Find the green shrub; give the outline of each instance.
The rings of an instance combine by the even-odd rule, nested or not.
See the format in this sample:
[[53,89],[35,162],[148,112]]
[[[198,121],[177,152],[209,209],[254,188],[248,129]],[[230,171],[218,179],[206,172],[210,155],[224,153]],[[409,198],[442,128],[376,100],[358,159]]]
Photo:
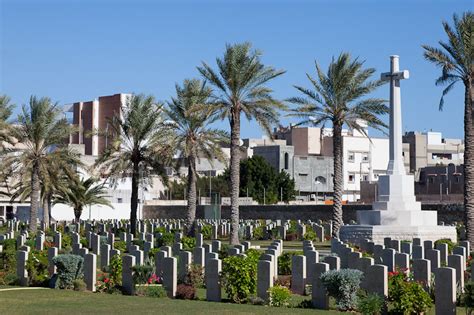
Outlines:
[[154,232],[155,234],[159,233],[163,234],[166,233],[166,228],[164,227],[158,227],[156,228],[155,228]]
[[19,280],[15,272],[8,272],[0,271],[0,285],[17,285],[19,284]]
[[1,270],[7,273],[16,273],[16,255],[17,257],[16,248],[16,240],[14,239],[3,240],[3,252],[0,253],[0,270]]
[[229,256],[228,251],[231,246],[229,244],[223,243],[225,244],[221,244],[221,247],[219,251],[218,252],[218,257],[221,259],[223,259]]
[[448,248],[448,254],[451,254],[456,244],[449,239],[441,239],[436,241],[435,242],[435,247],[438,244],[447,244]]
[[148,285],[140,285],[135,287],[135,291],[134,294],[140,296],[144,296],[158,298],[166,297],[167,295],[166,289],[161,285],[150,285],[146,284]]
[[134,272],[133,276],[134,284],[146,284],[155,272],[154,271],[154,265],[151,261],[147,259],[143,265],[138,265],[131,267]]
[[73,288],[73,280],[79,279],[83,277],[83,265],[84,261],[81,256],[69,254],[59,255],[53,258],[53,262],[57,269],[57,273],[58,277],[56,283],[56,288],[65,289],[69,289]]
[[297,232],[297,224],[296,220],[292,220],[291,219],[290,224],[286,232],[288,234],[296,234]]
[[189,270],[186,278],[184,282],[184,283],[192,286],[195,288],[203,288],[204,286],[204,268],[200,265],[194,264],[189,265]]
[[148,297],[161,298],[166,297],[167,295],[167,293],[164,287],[160,285],[156,285],[158,286],[144,286],[144,295]]
[[461,301],[464,306],[466,309],[466,313],[471,315],[474,308],[474,283],[473,281],[469,281],[465,286],[464,292],[462,296]]
[[259,260],[262,255],[262,254],[259,250],[251,248],[245,252],[245,253],[250,261],[251,262],[257,266]]
[[260,225],[262,226],[258,226],[253,229],[253,239],[256,240],[264,240],[265,238],[266,233],[266,229],[264,225]]
[[251,257],[233,256],[223,259],[223,266],[221,275],[222,277],[222,284],[227,295],[230,300],[237,303],[241,303],[247,300],[251,294],[255,294],[256,290],[257,268],[257,264],[252,256]]
[[151,260],[153,257],[153,259],[155,258],[155,254],[160,251],[160,248],[151,248],[148,253],[148,256]]
[[351,310],[356,307],[357,297],[357,291],[359,290],[360,284],[363,274],[361,271],[352,269],[342,269],[338,270],[329,270],[321,275],[321,280],[328,292],[328,294],[336,299],[336,306],[341,310]]
[[42,251],[32,251],[27,260],[26,267],[28,274],[28,283],[32,286],[48,286],[49,277],[48,266],[48,260],[47,251],[46,250]]
[[203,239],[208,240],[210,240],[212,236],[212,227],[209,225],[203,225],[201,228],[201,234],[203,235]]
[[85,291],[86,289],[86,283],[81,279],[77,279],[73,281],[73,287],[74,291]]
[[411,314],[415,313],[416,314],[427,312],[431,307],[433,303],[430,296],[419,283],[410,280],[406,274],[402,272],[389,273],[389,279],[388,283],[389,291],[389,301],[391,301],[392,308],[395,313]]
[[306,240],[316,241],[318,239],[316,234],[313,230],[309,230],[303,235],[303,239]]
[[361,314],[366,315],[376,315],[381,314],[382,309],[384,305],[384,298],[377,294],[373,293],[368,293],[370,294],[363,294],[359,295],[357,302],[357,309]]
[[289,289],[287,287],[281,286],[273,286],[275,287],[271,287],[268,291],[269,294],[268,303],[269,306],[278,307],[285,307],[289,306],[289,302],[291,297],[291,293]]
[[109,272],[111,280],[117,285],[121,285],[122,283],[122,260],[120,256],[121,255],[115,255],[110,259],[109,268]]
[[61,246],[62,244],[62,249],[66,250],[71,249],[72,244],[72,240],[70,235],[68,234],[62,234],[62,239]]
[[120,250],[121,253],[125,253],[127,248],[126,242],[124,241],[115,241],[114,244],[114,249],[119,250]]
[[291,267],[292,257],[295,255],[303,255],[303,251],[293,251],[291,252],[285,252],[281,255],[278,258],[278,268],[279,274],[284,275],[291,275]]
[[157,237],[157,247],[168,246],[172,246],[174,242],[174,239],[175,237],[173,233],[165,233],[167,232],[163,233],[162,234],[158,239]]
[[182,236],[181,242],[183,245],[183,250],[188,251],[193,251],[196,245],[196,240],[194,237],[190,237],[184,236],[183,238]]

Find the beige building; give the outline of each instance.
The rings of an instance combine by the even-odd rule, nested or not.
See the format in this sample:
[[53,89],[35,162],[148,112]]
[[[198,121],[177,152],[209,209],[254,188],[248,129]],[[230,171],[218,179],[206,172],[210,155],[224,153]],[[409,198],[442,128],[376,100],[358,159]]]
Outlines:
[[107,136],[95,135],[91,135],[92,132],[98,130],[104,131],[108,130],[109,119],[116,115],[120,115],[121,106],[125,103],[130,94],[125,94],[121,93],[108,96],[100,96],[99,98],[92,101],[77,102],[70,105],[68,111],[73,113],[73,124],[78,127],[79,131],[70,137],[70,144],[84,144],[85,154],[86,155],[98,156],[105,149],[108,144],[108,140]]
[[464,156],[464,142],[460,139],[445,139],[440,132],[425,132],[423,133],[410,131],[403,136],[403,142],[409,144],[410,153],[409,168],[410,172],[416,175],[417,179],[419,176],[419,170],[425,167],[445,165],[446,166],[450,164],[459,165],[463,164]]

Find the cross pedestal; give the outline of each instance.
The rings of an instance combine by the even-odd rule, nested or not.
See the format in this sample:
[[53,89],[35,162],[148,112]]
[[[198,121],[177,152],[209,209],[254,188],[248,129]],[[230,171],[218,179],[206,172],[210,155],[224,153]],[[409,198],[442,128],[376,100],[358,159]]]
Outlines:
[[409,71],[399,71],[399,57],[395,55],[390,57],[391,63],[390,71],[381,75],[382,80],[390,81],[390,147],[389,162],[386,175],[379,176],[378,185],[378,196],[377,201],[373,203],[373,210],[364,210],[356,212],[359,225],[343,226],[340,232],[340,239],[358,243],[359,239],[369,238],[378,243],[383,243],[383,237],[389,237],[396,239],[405,240],[417,237],[433,240],[446,238],[456,240],[456,231],[454,227],[442,226],[437,226],[437,211],[421,211],[421,202],[417,202],[414,192],[414,176],[406,174],[403,157],[402,142],[402,127],[401,104],[400,81],[409,78]]

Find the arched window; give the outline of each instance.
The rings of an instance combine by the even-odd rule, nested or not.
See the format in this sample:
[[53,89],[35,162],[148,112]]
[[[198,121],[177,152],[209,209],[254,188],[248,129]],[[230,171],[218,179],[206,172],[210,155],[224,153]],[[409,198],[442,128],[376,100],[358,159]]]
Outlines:
[[286,152],[284,155],[284,169],[287,170],[289,169],[289,154]]

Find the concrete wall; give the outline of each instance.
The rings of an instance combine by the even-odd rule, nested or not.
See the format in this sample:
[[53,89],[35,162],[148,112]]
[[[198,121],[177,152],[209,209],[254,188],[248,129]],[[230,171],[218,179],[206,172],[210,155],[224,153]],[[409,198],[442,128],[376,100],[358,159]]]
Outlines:
[[[283,220],[292,219],[310,220],[315,221],[319,219],[325,221],[330,220],[332,216],[332,206],[328,205],[279,205],[265,206],[260,205],[256,206],[240,206],[240,219],[269,219],[274,220],[279,219]],[[422,204],[422,210],[434,210],[438,211],[438,222],[443,222],[446,224],[451,224],[462,221],[464,212],[462,205]],[[186,210],[185,206],[149,206],[145,205],[143,208],[143,219],[165,218],[172,219],[184,219]],[[343,219],[347,224],[351,220],[356,220],[356,211],[371,209],[371,205],[347,205],[343,207]],[[230,219],[230,206],[222,206],[221,211],[223,219]],[[196,215],[199,219],[204,217],[204,206],[198,206]]]
[[[324,205],[272,205],[270,206],[256,205],[250,206],[240,206],[240,219],[270,219],[274,220],[279,219],[284,220],[288,219],[315,220],[330,220],[332,215],[332,207]],[[145,205],[143,209],[143,215],[145,219],[160,218],[185,218],[185,214],[186,210],[185,206],[149,206]],[[345,222],[352,220],[356,220],[356,210],[366,209],[371,206],[349,205],[343,207],[343,217]],[[230,206],[222,206],[221,209],[222,219],[230,219]],[[197,218],[204,218],[204,206],[198,206],[196,214]]]

